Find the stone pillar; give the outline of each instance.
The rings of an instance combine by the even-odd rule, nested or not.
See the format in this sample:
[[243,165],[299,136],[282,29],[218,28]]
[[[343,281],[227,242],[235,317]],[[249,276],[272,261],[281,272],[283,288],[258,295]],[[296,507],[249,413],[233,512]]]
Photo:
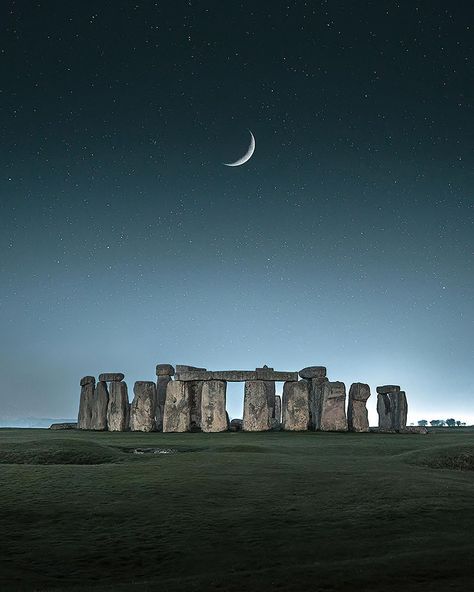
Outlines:
[[406,395],[404,391],[400,391],[400,387],[396,385],[383,385],[376,388],[378,394],[377,403],[377,411],[379,415],[379,429],[391,431],[403,431],[406,427],[408,409]]
[[[128,392],[126,383],[121,381],[111,380],[109,388],[109,399],[107,411],[107,423],[109,431],[126,431],[129,426],[129,409]],[[108,375],[101,375],[100,377]]]
[[150,432],[155,430],[156,422],[155,424],[156,404],[156,386],[154,382],[148,381],[136,381],[134,387],[134,398],[131,404],[130,417],[130,430],[135,431]]
[[299,376],[308,382],[309,386],[309,410],[310,416],[309,425],[309,429],[314,430],[320,430],[321,422],[322,405],[323,397],[323,384],[329,380],[326,376],[327,370],[324,366],[310,366],[299,371]]
[[282,408],[281,397],[280,395],[276,395],[275,397],[274,418],[276,423],[280,424],[282,420],[281,419]]
[[190,408],[190,429],[194,432],[201,431],[201,425],[202,421],[201,416],[201,405],[202,395],[203,381],[187,381],[187,388],[189,396]]
[[158,364],[156,367],[156,373],[157,377],[156,390],[157,401],[156,406],[156,431],[163,431],[163,417],[167,386],[172,379],[171,377],[175,375],[175,370],[173,366],[169,364]]
[[78,416],[77,428],[85,430],[91,429],[92,419],[93,402],[95,387],[95,377],[91,376],[85,376],[80,381],[81,390],[80,395],[80,400]]
[[295,382],[285,382],[283,387],[282,408],[282,429],[288,431],[306,431],[310,422],[309,401],[309,386],[306,380]]
[[228,420],[226,412],[226,381],[211,380],[202,382],[201,401],[201,427],[203,432],[225,432],[228,428]]
[[344,383],[339,381],[331,382],[323,382],[322,389],[322,403],[320,425],[320,431],[347,431],[347,423],[345,405],[346,395],[346,391]]
[[365,404],[370,396],[370,389],[369,385],[362,383],[353,383],[350,388],[349,393],[347,417],[348,421],[348,427],[349,431],[358,432],[368,432],[369,430],[368,412]]
[[191,409],[189,391],[187,382],[177,380],[168,382],[163,418],[163,432],[186,432],[190,430],[191,426]]
[[274,410],[274,404],[270,404],[271,398],[268,393],[268,388],[264,380],[258,380],[254,381],[245,381],[243,421],[243,431],[269,431],[272,427],[272,417]]
[[96,387],[94,397],[92,414],[91,429],[101,431],[107,430],[107,413],[109,398],[109,393],[107,387],[107,383],[103,381],[99,381]]

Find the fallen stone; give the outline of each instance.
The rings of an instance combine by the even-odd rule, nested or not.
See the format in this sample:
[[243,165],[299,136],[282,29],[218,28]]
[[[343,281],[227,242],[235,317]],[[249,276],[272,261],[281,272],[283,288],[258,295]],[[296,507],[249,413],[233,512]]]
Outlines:
[[175,370],[173,366],[169,364],[158,364],[156,367],[156,375],[159,376],[172,376],[175,374]]
[[90,429],[100,431],[107,430],[108,427],[107,422],[107,414],[109,399],[109,393],[107,387],[107,383],[102,381],[97,383],[93,399],[92,412],[91,425]]
[[216,381],[206,381],[202,383],[201,398],[201,428],[203,432],[223,432],[227,430],[226,401],[226,383],[223,381]]
[[157,381],[156,385],[157,395],[156,416],[155,420],[156,424],[156,430],[161,432],[163,429],[163,418],[165,402],[166,398],[167,386],[171,379],[169,375],[162,375],[157,377]]
[[156,386],[154,382],[146,381],[136,381],[134,387],[134,397],[131,405],[130,416],[130,429],[133,431],[150,432],[155,430],[156,422],[155,418],[157,401]]
[[400,390],[400,386],[396,385],[382,385],[384,386],[380,386],[376,387],[376,390],[377,394],[388,394],[394,392],[399,392]]
[[232,431],[242,431],[243,427],[243,420],[241,419],[235,418],[230,421],[230,425],[229,430]]
[[267,385],[265,381],[245,381],[244,397],[243,431],[267,431],[273,428],[272,418],[274,407],[269,396]]
[[75,422],[67,422],[65,423],[54,423],[48,428],[51,430],[70,430],[77,429],[77,425],[79,425]]
[[107,425],[109,431],[126,431],[129,426],[129,406],[127,386],[125,382],[111,381],[109,388],[109,398],[107,412]]
[[176,380],[168,382],[164,408],[163,423],[163,432],[186,432],[190,430],[191,424],[191,408],[188,384],[182,381]]
[[90,381],[81,386],[80,400],[77,425],[78,423],[78,429],[87,430],[91,429],[93,402],[95,387],[95,378],[91,381]]
[[103,373],[99,375],[99,381],[104,382],[119,382],[123,380],[124,378],[124,374],[122,373]]
[[84,386],[91,383],[95,383],[95,377],[93,376],[84,376],[80,381],[80,386]]
[[349,393],[347,416],[348,426],[349,431],[358,432],[369,432],[369,427],[368,413],[366,403],[371,394],[369,385],[362,383],[353,383],[350,388]]
[[320,427],[320,431],[347,431],[347,421],[345,407],[346,391],[344,383],[339,381],[331,382],[327,381],[322,384],[322,401]]
[[304,379],[309,379],[325,377],[327,372],[326,367],[318,366],[310,366],[303,369],[299,371],[299,376]]
[[310,419],[309,406],[309,386],[306,380],[286,382],[283,387],[282,406],[282,429],[286,431],[307,431]]

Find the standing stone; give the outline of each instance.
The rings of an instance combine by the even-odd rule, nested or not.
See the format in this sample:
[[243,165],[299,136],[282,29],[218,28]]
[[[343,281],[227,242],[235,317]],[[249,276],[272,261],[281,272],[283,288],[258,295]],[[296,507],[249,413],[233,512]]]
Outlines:
[[168,382],[164,408],[163,423],[163,432],[186,432],[190,430],[191,424],[191,409],[188,383],[180,380],[177,380]]
[[111,381],[109,388],[109,399],[107,413],[107,423],[109,431],[125,431],[128,429],[129,421],[129,406],[127,384],[124,382]]
[[321,429],[321,420],[323,400],[323,385],[328,382],[328,378],[324,376],[321,376],[310,379],[306,379],[309,386],[309,409],[310,415],[309,428],[316,431]]
[[130,422],[130,430],[135,431],[150,432],[155,430],[156,396],[156,387],[154,382],[144,381],[136,381],[134,387],[134,398],[131,405]]
[[91,423],[91,429],[101,431],[107,430],[107,412],[109,399],[109,395],[106,382],[99,381],[96,387],[93,400],[92,418]]
[[281,400],[281,396],[276,394],[275,398],[274,417],[276,423],[280,424],[281,422],[281,406],[282,408]]
[[288,431],[307,431],[310,419],[309,404],[309,386],[306,380],[295,382],[285,382],[283,387],[282,408],[282,429]]
[[345,405],[346,395],[346,391],[344,383],[339,381],[331,382],[323,382],[322,389],[322,403],[320,425],[320,431],[347,431],[347,423]]
[[170,375],[158,375],[157,379],[156,388],[157,393],[156,416],[156,430],[161,432],[163,429],[163,418],[166,395],[168,383],[172,380]]
[[[382,430],[401,431],[406,428],[407,416],[408,409],[406,395],[404,391],[396,390],[390,392],[386,392],[387,387],[377,387],[378,394],[377,403],[377,411],[379,415],[379,428]],[[379,392],[380,388],[383,392]]]
[[379,418],[379,429],[392,429],[392,423],[391,406],[390,399],[388,394],[378,393],[377,398],[377,411]]
[[91,376],[83,377],[80,382],[81,389],[77,428],[86,430],[91,429],[92,419],[93,400],[95,388],[95,378]]
[[228,428],[228,421],[226,413],[226,381],[211,380],[203,382],[201,394],[201,427],[203,432],[225,432]]
[[187,387],[189,396],[190,408],[190,430],[196,432],[201,430],[201,403],[202,395],[203,381],[187,381]]
[[358,432],[368,432],[369,430],[368,412],[365,404],[370,396],[370,389],[369,385],[362,383],[353,383],[350,388],[349,393],[348,408],[347,415],[349,431]]
[[272,418],[274,411],[274,405],[268,392],[268,387],[265,381],[261,380],[245,382],[244,400],[243,425],[243,431],[269,431],[272,427]]

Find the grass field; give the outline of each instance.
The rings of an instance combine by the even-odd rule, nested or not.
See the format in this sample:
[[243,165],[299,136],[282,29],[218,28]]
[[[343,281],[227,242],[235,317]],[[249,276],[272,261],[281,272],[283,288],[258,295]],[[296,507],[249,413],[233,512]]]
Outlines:
[[[155,434],[70,432],[0,429],[0,590],[189,591],[248,591],[413,590],[445,591],[474,589],[474,429],[444,429],[427,435],[296,433]],[[134,447],[176,448],[177,454],[130,454]]]

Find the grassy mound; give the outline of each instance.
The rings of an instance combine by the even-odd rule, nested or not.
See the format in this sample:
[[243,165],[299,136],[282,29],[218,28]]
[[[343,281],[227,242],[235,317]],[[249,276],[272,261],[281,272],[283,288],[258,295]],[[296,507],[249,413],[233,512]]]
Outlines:
[[122,454],[113,448],[85,441],[68,439],[58,439],[49,441],[11,442],[0,442],[0,464],[30,464],[35,465],[56,464],[90,465],[109,463],[121,460]]
[[417,451],[407,455],[406,460],[411,464],[438,469],[445,469],[465,471],[470,471],[474,470],[474,445],[456,445],[447,447],[434,447],[430,449]]

